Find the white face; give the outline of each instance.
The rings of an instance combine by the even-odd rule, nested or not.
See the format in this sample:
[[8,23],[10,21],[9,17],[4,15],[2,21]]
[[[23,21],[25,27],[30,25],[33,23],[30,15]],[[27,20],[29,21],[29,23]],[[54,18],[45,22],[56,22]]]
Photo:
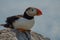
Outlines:
[[35,16],[37,13],[37,12],[36,8],[30,8],[30,9],[26,11],[27,15],[31,16]]

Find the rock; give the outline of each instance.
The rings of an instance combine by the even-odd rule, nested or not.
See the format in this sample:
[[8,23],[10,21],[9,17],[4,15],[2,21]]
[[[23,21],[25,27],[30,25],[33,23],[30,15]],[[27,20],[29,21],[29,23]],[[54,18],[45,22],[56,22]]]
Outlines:
[[7,28],[8,29],[0,30],[0,40],[51,40],[48,38],[43,36],[43,35],[33,32],[25,31],[27,32],[21,32],[15,29],[11,29]]

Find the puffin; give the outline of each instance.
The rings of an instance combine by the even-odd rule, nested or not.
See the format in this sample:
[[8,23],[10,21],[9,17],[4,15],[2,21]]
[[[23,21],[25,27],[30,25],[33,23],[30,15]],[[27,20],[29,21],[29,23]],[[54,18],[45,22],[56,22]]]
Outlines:
[[34,25],[35,22],[34,17],[37,16],[41,16],[42,15],[42,11],[40,9],[33,7],[28,7],[25,11],[23,15],[18,15],[7,17],[6,22],[6,24],[1,24],[1,26],[3,26],[7,28],[16,29],[20,31],[25,32],[27,29],[27,31],[31,31],[31,29]]

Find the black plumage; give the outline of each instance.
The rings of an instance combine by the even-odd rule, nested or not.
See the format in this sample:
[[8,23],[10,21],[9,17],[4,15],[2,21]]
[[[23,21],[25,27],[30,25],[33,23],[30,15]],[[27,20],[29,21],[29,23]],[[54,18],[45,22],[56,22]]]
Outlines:
[[35,17],[27,15],[25,11],[23,17],[29,20],[33,19]]
[[10,16],[12,17],[8,17],[6,20],[6,24],[3,26],[9,28],[14,28],[12,24],[15,20],[20,19],[16,16]]

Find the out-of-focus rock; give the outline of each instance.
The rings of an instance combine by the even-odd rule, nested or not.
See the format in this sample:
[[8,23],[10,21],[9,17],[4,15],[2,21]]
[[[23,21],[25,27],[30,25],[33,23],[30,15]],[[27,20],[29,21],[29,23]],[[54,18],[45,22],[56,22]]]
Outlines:
[[0,40],[51,40],[48,38],[43,36],[43,35],[33,32],[25,31],[27,32],[21,32],[15,29],[11,29],[7,28],[8,29],[0,30]]

